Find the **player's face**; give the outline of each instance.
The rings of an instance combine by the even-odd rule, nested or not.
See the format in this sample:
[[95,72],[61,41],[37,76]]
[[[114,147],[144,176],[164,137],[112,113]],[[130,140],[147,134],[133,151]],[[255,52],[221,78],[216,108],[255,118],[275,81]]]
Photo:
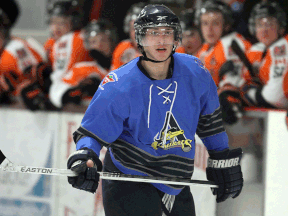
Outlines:
[[272,43],[278,39],[279,33],[279,26],[276,18],[272,17],[265,17],[263,18],[259,18],[255,20],[256,36],[256,37],[260,43],[261,42],[267,46],[271,45]]
[[172,28],[168,27],[159,27],[155,28],[151,28],[147,29],[145,36],[142,41],[144,49],[146,53],[147,57],[153,59],[157,61],[162,61],[168,58],[171,53],[173,48],[173,44],[175,43],[174,38],[174,31]]
[[191,29],[193,30],[184,31],[182,35],[183,35],[182,40],[182,44],[185,49],[185,52],[188,54],[194,54],[198,51],[201,46],[202,42],[200,34],[198,30],[196,29]]
[[219,12],[208,12],[203,14],[202,14],[200,18],[201,26],[201,31],[204,39],[206,43],[208,43],[214,46],[221,37],[223,33],[224,20],[223,15]]
[[62,36],[67,33],[71,31],[72,27],[71,23],[71,19],[70,17],[60,16],[52,16],[50,19],[49,28],[52,34],[52,37],[56,40],[57,40]]
[[109,56],[111,55],[111,43],[110,36],[104,33],[99,33],[95,36],[91,36],[88,38],[89,46],[90,49],[95,49],[103,53],[104,55]]

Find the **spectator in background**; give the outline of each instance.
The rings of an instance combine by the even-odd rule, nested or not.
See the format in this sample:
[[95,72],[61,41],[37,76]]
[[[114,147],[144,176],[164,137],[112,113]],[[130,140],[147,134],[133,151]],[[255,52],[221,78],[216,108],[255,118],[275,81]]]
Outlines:
[[287,24],[286,21],[286,17],[285,13],[278,3],[268,1],[270,2],[262,2],[255,5],[251,13],[249,20],[249,29],[251,34],[257,38],[258,42],[252,46],[246,55],[252,66],[252,71],[245,70],[245,83],[241,92],[246,105],[251,106],[269,108],[273,108],[288,109],[288,101],[284,94],[288,84],[287,81],[283,82],[285,74],[287,74],[288,66],[287,67],[288,59],[288,35],[284,36],[285,29]]
[[102,19],[90,22],[84,30],[85,47],[89,52],[90,55],[95,61],[81,62],[75,63],[73,66],[58,84],[58,88],[53,88],[50,92],[49,96],[53,104],[60,109],[64,107],[68,104],[73,104],[80,105],[86,109],[89,103],[97,89],[101,81],[107,74],[110,68],[112,52],[116,45],[117,41],[117,31],[113,24],[107,20]]
[[15,104],[19,102],[22,103],[31,110],[38,110],[53,109],[53,107],[45,94],[46,93],[44,75],[50,73],[49,67],[46,66],[44,57],[28,41],[13,37],[10,34],[11,29],[17,20],[20,10],[17,3],[13,0],[8,0],[6,1],[1,1],[0,6],[0,48],[1,52],[0,65],[0,103]]
[[181,53],[186,53],[192,55],[196,55],[197,53],[200,49],[202,45],[202,41],[203,41],[200,31],[200,30],[197,26],[196,27],[194,22],[195,16],[195,12],[192,8],[184,10],[180,12],[180,22],[182,29],[182,46],[178,47],[175,51]]
[[135,4],[130,7],[128,11],[124,20],[124,32],[128,34],[129,34],[129,39],[124,40],[119,43],[114,51],[112,59],[112,63],[111,70],[114,70],[127,63],[133,59],[141,55],[137,47],[137,44],[135,40],[135,37],[134,22],[144,6],[145,6],[145,3],[141,2]]

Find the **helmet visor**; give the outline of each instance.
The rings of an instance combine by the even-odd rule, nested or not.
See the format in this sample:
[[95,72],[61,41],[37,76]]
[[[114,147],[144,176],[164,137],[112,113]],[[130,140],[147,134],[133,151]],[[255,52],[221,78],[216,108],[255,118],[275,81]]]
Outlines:
[[174,38],[175,32],[173,28],[169,27],[155,27],[157,28],[151,27],[153,28],[143,28],[138,34],[140,41],[139,39],[139,44],[143,46],[147,46],[164,45],[172,45],[175,43]]

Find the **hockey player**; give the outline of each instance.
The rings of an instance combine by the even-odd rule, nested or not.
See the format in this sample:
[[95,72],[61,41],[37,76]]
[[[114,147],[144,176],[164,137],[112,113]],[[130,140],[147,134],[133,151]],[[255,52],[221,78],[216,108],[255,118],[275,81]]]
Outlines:
[[[98,186],[99,176],[96,171],[102,171],[102,165],[98,157],[101,147],[106,146],[108,150],[104,160],[104,171],[140,175],[180,177],[190,179],[193,173],[193,167],[195,151],[195,132],[199,135],[208,149],[210,156],[207,171],[207,178],[220,185],[214,192],[218,203],[230,197],[236,198],[240,193],[243,185],[241,168],[239,163],[242,153],[241,149],[230,150],[228,146],[228,139],[222,123],[221,112],[216,86],[210,74],[199,59],[187,54],[173,53],[181,40],[181,26],[178,18],[170,9],[163,5],[146,5],[135,21],[135,29],[136,41],[143,56],[137,58],[117,70],[110,72],[101,83],[90,104],[83,118],[81,125],[73,135],[78,150],[68,157],[67,167],[79,173],[78,177],[69,177],[68,181],[73,187],[94,193]],[[106,216],[128,215],[132,216],[155,215],[160,216],[162,210],[166,215],[181,216],[195,215],[194,202],[189,187],[160,184],[134,183],[121,181],[103,180],[103,201]],[[230,167],[224,164],[230,160],[239,161]]]
[[[236,123],[242,111],[242,106],[240,98],[240,93],[238,88],[240,84],[238,82],[241,80],[243,64],[235,53],[232,44],[236,43],[244,53],[252,45],[239,34],[235,32],[232,32],[233,18],[231,8],[224,3],[218,0],[215,1],[211,0],[207,0],[196,12],[196,16],[195,20],[200,29],[205,42],[197,55],[210,72],[217,86],[220,87],[219,92],[220,103],[223,111],[223,119],[225,123],[232,124]],[[239,79],[232,79],[237,81],[231,85],[230,80],[226,76],[231,75]]]
[[49,28],[51,35],[51,37],[47,39],[47,40],[44,45],[47,55],[47,57],[50,61],[49,60],[50,64],[51,62],[50,57],[53,46],[58,39],[69,32],[73,30],[79,30],[81,27],[80,23],[81,21],[80,13],[76,10],[78,10],[78,5],[77,0],[72,0],[66,1],[62,0],[58,0],[48,5],[47,14],[48,12],[48,20]]
[[135,37],[134,22],[137,16],[145,5],[146,4],[142,2],[138,2],[140,3],[133,4],[129,9],[124,19],[124,32],[129,35],[129,39],[124,40],[119,43],[115,49],[113,53],[112,61],[111,70],[114,70],[125,64],[135,58],[141,55],[141,54],[137,48],[137,44],[135,40]]
[[[84,30],[85,46],[89,53],[91,57],[93,57],[94,61],[83,62],[79,62],[75,64],[63,78],[59,84],[58,88],[53,88],[50,92],[49,96],[52,102],[55,106],[59,108],[63,108],[66,104],[71,103],[79,105],[88,105],[92,97],[96,91],[102,79],[107,75],[110,68],[111,58],[112,52],[117,42],[117,32],[115,28],[111,22],[107,20],[101,19],[99,20],[90,22]],[[53,90],[57,89],[57,91]]]
[[46,109],[50,109],[53,107],[46,97],[44,84],[45,82],[43,75],[45,74],[49,74],[50,71],[46,72],[47,68],[43,56],[26,41],[19,38],[11,37],[10,31],[18,16],[19,10],[18,6],[14,0],[2,1],[0,4],[0,48],[1,52],[0,61],[0,103],[18,103],[23,104],[31,110]]
[[252,10],[249,21],[249,27],[250,33],[256,37],[259,42],[253,45],[247,53],[248,59],[252,65],[252,71],[246,70],[245,77],[246,82],[242,89],[243,98],[248,106],[252,106],[270,108],[277,108],[288,109],[288,101],[283,90],[288,83],[283,82],[284,77],[288,69],[287,62],[288,64],[288,35],[284,36],[284,32],[286,27],[286,14],[276,2],[262,2],[257,4],[256,4]]
[[194,19],[195,21],[195,11],[191,8],[181,11],[180,16],[180,23],[183,31],[182,46],[178,47],[177,46],[176,52],[182,53],[186,53],[195,56],[200,49],[202,45],[202,37],[199,28],[195,26]]
[[[52,62],[52,68],[53,72],[52,72],[50,77],[52,82],[52,84],[49,91],[49,95],[54,94],[50,92],[61,92],[60,88],[62,81],[64,77],[68,72],[76,63],[86,61],[93,61],[93,58],[89,55],[89,51],[85,48],[84,43],[84,38],[81,31],[79,31],[79,23],[75,21],[76,22],[72,22],[72,29],[77,29],[67,33],[58,39],[54,45],[51,53],[50,58]],[[71,7],[76,10],[81,10],[78,7],[75,9],[72,4]]]
[[198,53],[197,57],[202,61],[210,72],[217,86],[219,85],[219,71],[225,62],[231,60],[237,69],[239,73],[241,72],[243,65],[231,47],[232,41],[235,40],[239,45],[243,51],[248,50],[252,45],[239,34],[235,32],[232,32],[233,19],[232,12],[229,6],[221,1],[217,0],[207,0],[196,12],[196,16],[195,20],[196,24],[201,30],[202,35],[204,39],[204,43],[201,49]]

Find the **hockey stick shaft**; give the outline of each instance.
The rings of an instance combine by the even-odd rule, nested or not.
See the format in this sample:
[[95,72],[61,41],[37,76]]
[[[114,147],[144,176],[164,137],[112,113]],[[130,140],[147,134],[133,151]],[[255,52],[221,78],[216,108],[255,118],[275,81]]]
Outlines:
[[[203,186],[216,188],[219,187],[215,183],[211,181],[197,180],[185,179],[183,178],[165,177],[141,176],[137,175],[131,175],[120,173],[98,172],[101,179],[114,180],[125,181],[138,182],[153,183],[157,183],[174,185],[193,186],[191,185]],[[16,172],[34,174],[50,175],[63,176],[71,176],[69,177],[77,176],[78,174],[69,169],[45,168],[29,166],[18,166],[9,161],[0,149],[0,170],[8,172]]]
[[252,65],[243,51],[239,45],[234,39],[231,44],[231,47],[234,52],[239,58],[243,63],[248,70],[250,75],[252,78],[256,78],[255,72],[254,71]]

